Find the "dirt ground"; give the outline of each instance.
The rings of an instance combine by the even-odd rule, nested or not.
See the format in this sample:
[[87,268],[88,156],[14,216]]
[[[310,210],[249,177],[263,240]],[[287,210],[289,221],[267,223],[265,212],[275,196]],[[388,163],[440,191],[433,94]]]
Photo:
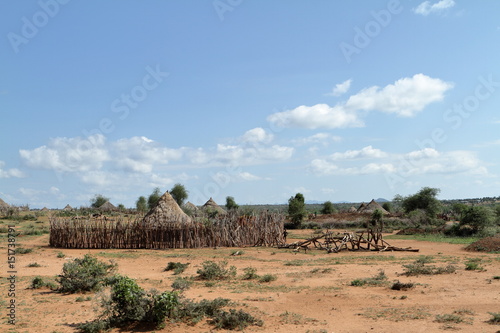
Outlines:
[[[3,278],[1,282],[2,306],[1,332],[38,332],[42,333],[77,332],[76,325],[95,318],[97,305],[95,293],[63,295],[48,289],[29,289],[30,281],[37,275],[51,279],[61,272],[64,263],[88,253],[102,260],[113,260],[118,263],[118,272],[133,278],[145,289],[171,290],[172,282],[177,276],[163,270],[171,261],[191,264],[180,276],[193,278],[204,260],[225,261],[238,268],[238,276],[230,281],[207,284],[203,281],[195,281],[191,288],[183,293],[186,297],[196,300],[224,297],[236,303],[234,307],[241,308],[264,321],[263,327],[249,326],[245,332],[336,332],[438,332],[449,330],[464,332],[498,332],[500,326],[488,324],[489,312],[500,312],[500,255],[465,252],[462,245],[409,240],[388,240],[393,246],[419,248],[421,252],[345,252],[328,254],[319,250],[296,253],[287,249],[265,248],[235,248],[172,250],[85,250],[57,249],[48,247],[48,235],[19,237],[16,245],[35,250],[27,254],[17,254],[16,307],[16,325],[8,325],[7,320],[8,293],[9,283]],[[422,256],[431,256],[435,266],[456,265],[457,271],[452,274],[410,277],[400,275],[404,270],[403,266]],[[191,326],[182,323],[168,324],[165,328],[154,332],[210,332],[215,330],[207,321]],[[255,267],[258,275],[273,274],[278,278],[271,282],[244,281],[240,278],[245,267]],[[375,277],[382,269],[388,278],[387,283],[376,286],[351,286],[352,280]],[[483,270],[465,271],[465,263],[468,258],[480,258]],[[404,291],[390,290],[394,280],[414,283],[416,287]],[[440,315],[463,319],[458,323],[453,321],[441,322],[435,320]],[[151,329],[137,328],[133,329],[116,329],[111,332],[149,332]],[[311,236],[311,231],[303,230],[292,233],[294,238]],[[3,277],[8,270],[5,254],[0,264]],[[7,254],[7,243],[5,237],[0,244],[1,251]],[[239,249],[244,253],[235,257],[230,254]],[[27,267],[33,263],[38,263],[41,267]],[[85,301],[76,301],[82,295]],[[57,257],[62,252],[65,257]],[[89,295],[93,300],[86,300]]]

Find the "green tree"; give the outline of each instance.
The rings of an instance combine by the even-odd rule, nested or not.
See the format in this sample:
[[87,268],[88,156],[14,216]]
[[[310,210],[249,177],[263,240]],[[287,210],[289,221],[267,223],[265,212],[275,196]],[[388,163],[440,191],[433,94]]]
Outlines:
[[161,192],[159,187],[156,187],[153,191],[149,196],[147,201],[147,205],[149,210],[153,208],[159,200],[161,196]]
[[377,226],[375,225],[380,225],[380,229],[382,230],[383,228],[383,224],[381,223],[383,216],[383,214],[381,210],[377,209],[372,213],[371,217],[371,221],[372,225]]
[[301,224],[307,214],[305,207],[305,201],[304,196],[300,193],[296,193],[295,197],[291,197],[288,201],[288,214],[294,227],[298,228]]
[[93,208],[98,208],[108,201],[109,201],[109,198],[105,197],[104,196],[100,194],[96,194],[90,201],[92,209]]
[[226,198],[226,202],[225,206],[227,209],[228,210],[235,210],[239,208],[239,206],[235,201],[234,197],[230,196],[227,196]]
[[454,203],[451,208],[453,213],[459,220],[462,218],[462,214],[466,211],[468,207],[466,204],[462,203]]
[[321,213],[324,214],[332,214],[336,212],[336,211],[332,202],[331,201],[327,201],[323,203],[323,208],[322,206]]
[[391,212],[392,210],[392,206],[390,202],[386,202],[382,205],[382,209],[383,207],[387,212]]
[[404,198],[402,202],[402,206],[405,212],[409,213],[416,210],[421,209],[425,211],[428,218],[433,219],[435,218],[441,207],[441,205],[437,197],[440,190],[436,188],[424,187],[420,191],[413,195]]
[[178,183],[173,186],[173,187],[170,191],[170,193],[179,206],[183,206],[184,202],[188,197],[188,192],[182,184]]
[[488,208],[483,206],[471,206],[466,209],[463,213],[460,222],[461,226],[467,225],[472,228],[473,232],[475,233],[479,232],[485,228],[494,224],[494,215],[492,211]]
[[136,202],[136,207],[137,211],[142,212],[140,213],[145,213],[147,210],[147,201],[145,197],[144,196],[140,196]]

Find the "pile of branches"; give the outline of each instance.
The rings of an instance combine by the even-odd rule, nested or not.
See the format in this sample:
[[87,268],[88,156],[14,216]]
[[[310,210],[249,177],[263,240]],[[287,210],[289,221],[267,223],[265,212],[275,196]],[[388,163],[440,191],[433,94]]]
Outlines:
[[285,243],[278,246],[280,248],[289,248],[295,251],[305,250],[305,252],[313,246],[317,249],[325,250],[329,253],[337,253],[344,250],[353,251],[403,251],[418,252],[418,249],[408,248],[401,248],[393,246],[384,240],[381,232],[377,230],[367,229],[368,230],[351,233],[338,233],[327,231],[319,234],[306,240],[287,244]]

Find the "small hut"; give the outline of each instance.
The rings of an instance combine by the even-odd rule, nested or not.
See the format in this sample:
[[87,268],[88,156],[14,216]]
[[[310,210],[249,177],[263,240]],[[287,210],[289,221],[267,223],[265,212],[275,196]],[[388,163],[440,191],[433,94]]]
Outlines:
[[10,205],[8,204],[0,198],[0,212],[4,212],[8,211],[8,210],[10,207]]
[[157,203],[146,215],[143,220],[146,224],[158,225],[165,223],[175,223],[173,222],[191,223],[192,221],[188,215],[184,213],[177,203],[173,198],[167,190],[160,198]]
[[101,211],[108,212],[115,211],[118,209],[115,206],[108,201],[105,202],[105,203],[98,207],[100,208],[97,208]]
[[68,204],[62,209],[65,211],[73,211],[74,209]]
[[197,206],[192,203],[188,201],[188,202],[183,206],[193,214],[191,215],[196,215],[198,213],[199,209]]
[[348,210],[349,213],[356,213],[357,211],[357,209],[353,206],[351,206]]
[[361,204],[356,211],[359,213],[363,212],[363,211],[366,206],[366,205],[364,202],[362,203]]
[[202,207],[203,210],[208,213],[215,212],[220,215],[224,215],[228,213],[216,203],[211,197]]
[[376,210],[377,210],[381,211],[384,215],[387,214],[389,214],[382,206],[373,199],[361,209],[361,206],[358,210],[359,213],[372,213]]

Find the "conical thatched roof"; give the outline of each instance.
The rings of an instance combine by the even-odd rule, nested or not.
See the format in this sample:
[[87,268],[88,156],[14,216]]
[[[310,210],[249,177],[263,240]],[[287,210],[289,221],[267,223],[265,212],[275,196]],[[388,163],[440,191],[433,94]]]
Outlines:
[[101,205],[98,209],[102,211],[114,211],[118,209],[112,204],[108,201],[105,202],[105,203]]
[[373,199],[366,205],[364,207],[361,211],[358,208],[358,212],[363,213],[372,213],[376,210],[378,209],[379,210],[384,214],[390,214],[384,208]]
[[68,203],[63,209],[63,210],[68,211],[74,210],[73,209]]
[[363,202],[364,203],[360,203],[362,204],[358,207],[357,212],[362,212],[363,210],[366,206],[367,205]]
[[46,207],[44,207],[40,210],[43,212],[49,211],[50,210]]
[[144,223],[159,224],[164,223],[181,222],[188,223],[192,222],[191,218],[186,214],[182,210],[177,203],[173,198],[167,190],[160,198],[155,206],[148,212],[144,218]]
[[202,206],[203,210],[208,211],[215,211],[219,214],[227,214],[227,212],[222,208],[211,198]]
[[0,209],[6,209],[10,207],[10,205],[8,204],[0,198]]
[[188,201],[184,206],[188,209],[194,213],[198,211],[200,209],[197,206],[192,203]]
[[353,213],[354,213],[358,210],[353,206],[351,206],[348,211],[348,212]]

